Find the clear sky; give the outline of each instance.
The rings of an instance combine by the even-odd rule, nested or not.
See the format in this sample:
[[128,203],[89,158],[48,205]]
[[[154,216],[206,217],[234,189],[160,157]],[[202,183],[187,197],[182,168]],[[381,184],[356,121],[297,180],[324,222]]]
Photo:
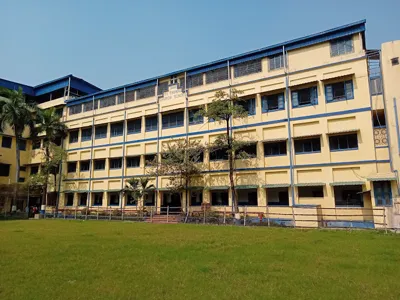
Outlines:
[[265,0],[203,0],[199,1],[167,0],[70,0],[66,1],[52,0],[0,0],[0,26],[2,33],[0,48],[0,77],[30,85],[36,85],[69,74],[82,78],[104,89],[125,84],[215,60],[328,29],[367,18],[367,48],[379,48],[381,43],[392,40],[400,39],[400,25],[399,20],[400,0],[361,1],[357,0],[314,1],[302,0],[271,1]]

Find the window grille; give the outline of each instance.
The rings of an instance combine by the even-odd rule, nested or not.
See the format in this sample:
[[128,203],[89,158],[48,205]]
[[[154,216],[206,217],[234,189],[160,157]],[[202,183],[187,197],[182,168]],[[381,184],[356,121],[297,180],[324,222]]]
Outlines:
[[141,131],[141,127],[142,119],[140,118],[141,119],[129,120],[127,122],[127,128],[128,134],[133,134],[142,132]]
[[93,101],[89,101],[91,102],[87,102],[83,103],[83,111],[85,112],[94,110],[93,109]]
[[108,107],[116,105],[116,100],[115,96],[110,96],[112,97],[103,98],[99,100],[99,107],[102,108]]
[[270,71],[283,68],[284,66],[284,59],[283,54],[280,54],[269,58],[269,69]]
[[72,115],[77,114],[82,112],[82,105],[80,104],[76,105],[74,105],[69,107],[69,114]]
[[148,117],[146,117],[145,121],[146,125],[146,129],[145,127],[146,132],[152,131],[156,131],[157,129],[158,123],[158,119],[157,114],[156,116]]
[[137,98],[138,100],[141,99],[152,97],[156,96],[155,95],[155,85],[153,86],[145,87],[137,90]]
[[95,127],[95,139],[99,139],[106,138],[107,136],[107,125],[103,125]]
[[164,92],[167,92],[169,88],[169,83],[167,82],[162,82],[164,83],[159,83],[158,88],[158,94],[159,96],[163,96]]
[[221,68],[209,71],[205,73],[206,75],[206,83],[208,84],[226,80],[228,80],[228,68],[226,67],[222,67],[224,68]]
[[347,37],[346,37],[334,40],[335,41],[331,41],[330,46],[331,44],[331,56],[336,56],[343,55],[348,53],[352,53],[354,49],[353,48],[353,41],[351,36]]
[[81,137],[81,141],[90,141],[92,137],[92,128],[84,128],[83,130],[82,128]]
[[260,72],[262,71],[262,61],[261,59],[257,59],[255,60],[248,61],[246,62],[240,63],[234,66],[234,75],[235,77],[239,77],[248,75]]
[[165,129],[177,127],[180,127],[184,125],[184,113],[182,112],[175,112],[177,113],[172,113],[166,114],[162,116],[162,128]]
[[197,74],[190,76],[188,76],[188,87],[191,88],[203,85],[203,73],[199,73],[201,74]]
[[125,102],[131,102],[135,100],[135,91],[128,91],[130,92],[126,92],[126,97]]

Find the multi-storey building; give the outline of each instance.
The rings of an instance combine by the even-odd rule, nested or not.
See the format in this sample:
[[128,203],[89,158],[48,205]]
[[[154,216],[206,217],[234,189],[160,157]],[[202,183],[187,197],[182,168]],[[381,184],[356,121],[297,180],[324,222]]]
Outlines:
[[[400,97],[400,88],[396,83],[400,78],[400,41],[384,43],[380,50],[367,50],[365,38],[365,20],[235,56],[104,91],[80,89],[88,95],[66,99],[62,117],[71,131],[64,145],[68,152],[68,161],[63,168],[65,175],[60,196],[60,207],[129,207],[137,204],[135,200],[124,197],[121,191],[127,179],[146,175],[146,161],[160,155],[166,144],[178,139],[196,140],[209,145],[224,129],[223,124],[197,116],[198,109],[212,101],[216,91],[234,88],[243,91],[242,98],[249,117],[232,120],[234,136],[250,142],[247,151],[256,156],[249,160],[236,162],[235,178],[239,205],[255,212],[272,211],[286,215],[301,207],[309,209],[307,214],[323,215],[330,221],[347,220],[344,215],[359,212],[358,221],[382,224],[382,220],[373,210],[379,206],[393,214],[393,205],[399,194],[398,175],[400,147],[397,101]],[[203,155],[203,175],[196,179],[190,192],[190,199],[183,199],[193,210],[207,202],[216,210],[233,205],[229,192],[228,167],[225,153],[214,152]],[[167,206],[181,206],[181,200],[168,192],[168,178],[153,178],[155,189],[149,192],[143,204],[158,209]],[[40,160],[32,144],[26,147],[32,153],[24,161],[28,166],[27,173],[35,171]],[[393,226],[396,216],[384,214],[385,222]],[[50,100],[45,107],[53,105]]]

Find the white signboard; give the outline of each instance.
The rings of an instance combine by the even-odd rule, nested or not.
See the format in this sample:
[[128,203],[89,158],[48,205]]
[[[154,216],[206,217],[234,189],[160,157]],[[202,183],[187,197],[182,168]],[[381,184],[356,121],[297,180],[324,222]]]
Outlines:
[[185,95],[185,94],[180,88],[179,90],[177,84],[173,84],[175,85],[170,85],[168,91],[163,93],[163,100],[169,100],[178,98],[186,96]]

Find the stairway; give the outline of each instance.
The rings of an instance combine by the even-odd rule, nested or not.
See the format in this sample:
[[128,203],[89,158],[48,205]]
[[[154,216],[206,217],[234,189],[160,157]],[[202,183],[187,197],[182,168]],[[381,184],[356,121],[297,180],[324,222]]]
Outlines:
[[161,215],[159,214],[155,215],[154,214],[152,218],[147,218],[145,222],[150,223],[167,224],[175,224],[180,223],[181,219],[181,216],[179,215],[168,215],[168,216],[164,214]]

